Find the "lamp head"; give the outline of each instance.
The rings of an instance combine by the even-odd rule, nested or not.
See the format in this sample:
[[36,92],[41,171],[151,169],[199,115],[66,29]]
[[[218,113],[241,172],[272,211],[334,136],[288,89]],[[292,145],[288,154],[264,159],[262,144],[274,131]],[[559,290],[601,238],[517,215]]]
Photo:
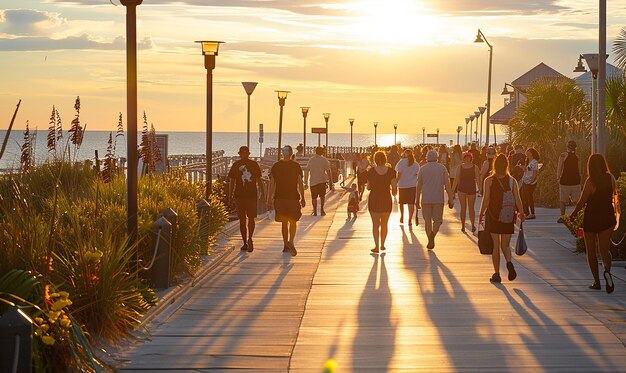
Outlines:
[[507,86],[505,82],[505,84],[503,90],[501,94],[502,95],[509,95],[513,93],[514,92],[509,91]]
[[349,121],[350,125],[352,126],[354,123],[354,118],[350,118]]
[[422,131],[425,131],[426,128],[424,127],[422,127]]
[[473,42],[478,43],[483,43],[484,41],[483,36],[482,38],[482,34],[479,28],[478,30],[475,41]]
[[482,107],[482,106],[478,108],[480,113],[481,114],[482,114],[486,111],[486,107]]
[[330,116],[331,113],[323,113],[323,116],[325,120],[328,120]]
[[302,114],[307,114],[310,108],[311,107],[301,107]]
[[577,65],[573,71],[574,72],[584,73],[588,71],[587,70],[584,66],[582,62],[583,57],[584,56],[580,55],[578,60],[578,64]]
[[477,111],[475,113],[474,111],[475,118],[478,118],[481,114],[481,112]]
[[274,92],[276,92],[279,99],[286,99],[289,92],[291,91],[288,91],[278,90]]
[[394,129],[397,129],[398,125],[396,124],[393,125]]
[[219,41],[196,41],[196,43],[200,43],[202,48],[202,54],[206,56],[208,55],[211,56],[217,56],[218,54],[219,49],[219,45],[225,42]]
[[375,128],[377,128],[378,124],[378,122],[375,122],[373,123]]
[[466,125],[470,122],[470,118],[468,117],[465,118]]
[[256,82],[242,82],[242,84],[247,94],[247,95],[251,95],[253,92],[258,83]]
[[462,126],[458,126],[456,130],[458,134],[459,133],[462,131],[463,127]]

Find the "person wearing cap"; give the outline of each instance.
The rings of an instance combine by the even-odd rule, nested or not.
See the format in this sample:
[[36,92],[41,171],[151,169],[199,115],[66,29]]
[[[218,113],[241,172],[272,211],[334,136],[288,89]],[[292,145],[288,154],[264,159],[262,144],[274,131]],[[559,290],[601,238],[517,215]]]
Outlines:
[[527,219],[536,219],[534,201],[534,192],[537,185],[539,164],[538,166],[539,155],[538,151],[531,147],[526,150],[526,155],[527,163],[523,178],[522,179],[521,196],[525,215]]
[[420,168],[418,175],[416,190],[416,209],[422,209],[422,215],[425,221],[425,229],[428,239],[427,249],[433,249],[435,246],[435,238],[443,221],[443,212],[445,200],[444,191],[448,194],[448,207],[453,208],[454,195],[450,183],[449,175],[446,167],[442,164],[438,163],[438,153],[434,150],[429,150],[426,156],[427,163]]
[[275,209],[275,221],[283,223],[281,231],[284,244],[283,252],[290,252],[292,256],[297,256],[297,251],[294,242],[297,226],[297,222],[301,217],[301,208],[305,206],[304,188],[302,174],[302,170],[299,164],[293,160],[293,148],[287,144],[281,149],[283,157],[271,167],[270,180],[267,202],[269,209]]
[[238,153],[240,157],[232,166],[228,174],[230,180],[228,189],[230,201],[234,200],[239,221],[240,231],[243,241],[243,245],[240,250],[250,252],[254,251],[253,241],[252,237],[255,229],[255,219],[257,215],[257,184],[261,194],[261,198],[264,199],[260,168],[257,162],[249,159],[249,148],[246,146],[241,146]]
[[[560,154],[558,161],[557,172],[557,181],[559,185],[560,207],[561,217],[566,214],[566,205],[571,201],[577,202],[580,198],[581,192],[581,177],[579,169],[579,160],[576,154],[577,143],[571,139],[567,144],[567,151]],[[563,218],[560,217],[558,222],[563,222]]]
[[325,216],[326,214],[324,209],[326,189],[327,182],[330,186],[330,190],[334,190],[332,179],[331,170],[329,161],[323,156],[324,152],[324,148],[320,147],[315,147],[315,155],[311,157],[307,164],[306,170],[307,169],[308,176],[304,178],[309,180],[309,184],[311,193],[313,210],[312,215],[317,216],[317,199],[320,198],[320,215]]
[[494,146],[489,146],[486,150],[486,158],[483,162],[480,169],[479,190],[481,196],[483,193],[483,186],[485,178],[490,175],[493,167],[493,162],[495,158],[496,154],[496,150]]
[[477,186],[480,176],[479,169],[473,162],[473,156],[471,152],[466,152],[463,156],[463,162],[457,168],[455,172],[456,176],[453,183],[452,190],[456,190],[458,193],[461,209],[460,210],[460,215],[462,226],[461,231],[465,234],[465,220],[468,208],[469,208],[469,213],[471,225],[471,231],[476,232],[475,219],[475,203],[477,190]]

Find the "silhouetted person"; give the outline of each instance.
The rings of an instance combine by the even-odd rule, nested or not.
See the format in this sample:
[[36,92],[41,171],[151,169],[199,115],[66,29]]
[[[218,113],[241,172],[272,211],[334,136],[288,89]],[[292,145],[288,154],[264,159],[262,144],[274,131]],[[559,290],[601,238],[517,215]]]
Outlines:
[[331,191],[333,188],[331,170],[329,161],[323,156],[325,150],[321,147],[316,147],[315,152],[317,153],[307,162],[307,167],[309,183],[311,194],[313,211],[312,215],[317,216],[317,199],[320,198],[320,215],[325,216],[326,214],[324,209],[326,189],[327,182],[329,184]]
[[377,151],[374,155],[375,166],[370,169],[367,173],[367,185],[370,192],[368,200],[368,207],[373,225],[373,236],[375,243],[375,248],[371,249],[371,253],[379,253],[380,250],[386,250],[385,243],[388,231],[388,222],[390,214],[392,210],[391,183],[396,178],[396,171],[388,165],[386,156],[383,151]]
[[229,185],[229,196],[236,204],[237,215],[239,219],[240,231],[243,242],[241,250],[251,252],[254,250],[252,237],[255,229],[255,219],[257,215],[257,184],[261,194],[261,198],[264,199],[263,185],[261,179],[261,171],[257,162],[249,159],[249,150],[247,146],[242,146],[239,150],[240,159],[233,164],[229,172],[228,176],[230,180]]
[[[561,216],[565,215],[566,211],[566,205],[570,200],[576,202],[580,199],[581,191],[581,178],[579,170],[579,160],[576,154],[577,145],[575,141],[569,141],[567,144],[567,151],[562,153],[559,157],[557,169],[557,181],[559,185],[560,207]],[[558,222],[562,222],[562,218],[559,218]]]

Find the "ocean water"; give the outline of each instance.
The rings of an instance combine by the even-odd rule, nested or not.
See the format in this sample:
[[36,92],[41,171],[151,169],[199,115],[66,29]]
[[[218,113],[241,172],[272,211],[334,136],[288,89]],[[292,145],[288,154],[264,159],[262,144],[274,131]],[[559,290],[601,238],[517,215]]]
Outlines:
[[[168,134],[169,154],[205,154],[205,132],[156,132],[160,134]],[[101,159],[105,156],[109,131],[87,131],[84,136],[83,143],[76,157],[79,160],[95,158],[96,149]],[[246,133],[236,132],[214,132],[213,137],[213,150],[224,150],[226,156],[236,156],[239,147],[246,144]],[[15,168],[19,167],[20,153],[20,148],[23,143],[23,131],[13,131],[10,135],[4,155],[0,162],[0,169]],[[47,147],[47,131],[40,130],[35,132],[36,138],[34,149],[36,163],[44,162],[50,158]],[[329,140],[329,146],[350,146],[350,133],[340,133],[336,134],[330,133]],[[353,147],[366,147],[374,144],[374,134],[360,134],[353,134]],[[422,144],[422,133],[418,134],[397,134],[397,140],[404,145]],[[304,141],[302,133],[283,133],[282,143],[296,146]],[[262,147],[263,151],[266,147],[277,147],[277,133],[265,132]],[[251,152],[253,156],[258,156],[260,150],[259,135],[256,131],[250,134]],[[388,146],[394,143],[394,134],[379,134],[377,136],[377,143],[381,146]],[[121,157],[126,156],[126,137],[117,137],[116,156]],[[456,144],[456,134],[440,134],[439,142],[448,144],[452,142]],[[318,134],[307,134],[307,146],[318,145]],[[6,130],[0,130],[0,141],[4,140]],[[426,142],[435,142],[436,138],[427,138]],[[323,146],[325,142],[323,134],[320,142]],[[459,139],[464,142],[464,133]],[[64,132],[66,142],[69,135]],[[70,146],[73,158],[74,149]],[[137,137],[141,139],[141,132]],[[499,140],[505,137],[498,136]]]

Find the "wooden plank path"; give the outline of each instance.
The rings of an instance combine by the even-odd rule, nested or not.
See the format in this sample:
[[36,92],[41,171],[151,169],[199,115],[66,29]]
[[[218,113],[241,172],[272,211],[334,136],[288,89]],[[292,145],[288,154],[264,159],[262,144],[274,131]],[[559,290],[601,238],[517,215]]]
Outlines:
[[473,235],[460,233],[460,225],[452,210],[447,210],[435,250],[426,250],[423,227],[399,226],[397,211],[392,214],[386,255],[371,255],[371,222],[364,203],[357,221],[346,221],[345,196],[336,191],[331,197],[326,218],[308,216],[311,207],[305,208],[296,243],[300,254],[294,258],[281,253],[280,224],[265,221],[258,226],[254,252],[250,254],[233,253],[209,276],[201,281],[193,297],[161,325],[151,325],[152,340],[126,349],[120,371],[234,372],[239,371],[272,372],[321,372],[325,361],[331,357],[338,364],[337,372],[552,371],[573,372],[626,371],[626,349],[622,341],[626,336],[626,286],[623,265],[615,267],[616,291],[612,295],[586,289],[590,279],[584,256],[571,253],[571,239],[563,227],[555,225],[556,215],[550,210],[538,210],[539,220],[525,224],[530,248],[525,257],[515,258],[518,280],[507,282],[504,264],[502,285],[491,285],[488,280],[492,272],[490,257],[479,255]]

